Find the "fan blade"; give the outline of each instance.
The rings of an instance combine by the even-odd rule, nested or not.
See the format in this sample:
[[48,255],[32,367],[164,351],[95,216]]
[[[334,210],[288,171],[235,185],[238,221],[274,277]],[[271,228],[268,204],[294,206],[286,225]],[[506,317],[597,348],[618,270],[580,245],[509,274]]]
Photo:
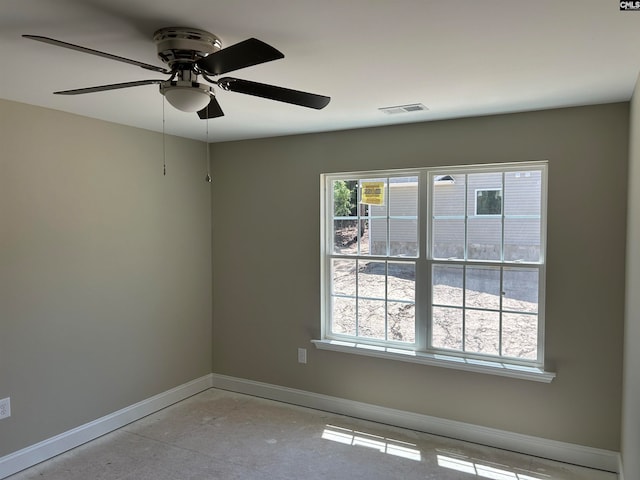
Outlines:
[[161,84],[164,80],[143,80],[139,81],[128,82],[91,87],[76,89],[53,92],[54,94],[65,95],[76,95],[81,94],[98,92],[118,89],[154,84]]
[[46,37],[33,35],[21,35],[25,38],[34,40],[86,53],[126,63],[140,67],[149,70],[167,74],[171,73],[170,71],[160,67],[152,65],[111,54],[88,48]]
[[297,105],[317,109],[323,109],[330,101],[330,97],[294,90],[276,86],[249,81],[230,77],[224,77],[218,81],[218,85],[226,90],[256,96],[273,100]]
[[211,100],[207,107],[197,112],[200,119],[215,118],[225,116],[219,104],[214,96],[211,96]]
[[282,53],[273,47],[255,38],[251,38],[211,54],[197,61],[196,64],[199,68],[210,74],[218,75],[243,68],[279,59],[285,57]]

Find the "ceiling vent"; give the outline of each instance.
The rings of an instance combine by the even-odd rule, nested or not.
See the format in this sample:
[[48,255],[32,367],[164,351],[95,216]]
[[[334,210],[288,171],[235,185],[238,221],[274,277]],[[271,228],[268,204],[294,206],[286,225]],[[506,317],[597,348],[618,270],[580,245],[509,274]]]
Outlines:
[[428,109],[426,106],[420,103],[415,103],[417,104],[412,104],[386,107],[380,108],[378,109],[385,113],[390,115],[407,113],[411,113],[421,111],[427,111]]

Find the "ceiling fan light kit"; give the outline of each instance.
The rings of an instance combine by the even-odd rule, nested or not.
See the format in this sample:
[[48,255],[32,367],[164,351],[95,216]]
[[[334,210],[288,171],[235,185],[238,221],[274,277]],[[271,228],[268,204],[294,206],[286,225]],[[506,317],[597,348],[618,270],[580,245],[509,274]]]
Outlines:
[[208,85],[198,82],[197,74],[188,68],[176,70],[171,78],[177,78],[177,80],[168,80],[160,83],[160,91],[165,97],[169,103],[177,109],[186,112],[197,112],[207,107],[214,95],[213,89]]
[[210,92],[211,88],[206,85],[195,82],[167,81],[160,84],[160,90],[170,104],[177,109],[184,112],[197,112],[207,107],[211,99]]
[[243,68],[284,58],[283,54],[273,47],[255,38],[251,38],[223,49],[219,38],[211,33],[198,29],[183,27],[168,27],[157,30],[152,37],[156,44],[158,57],[170,68],[168,69],[50,38],[36,35],[22,35],[26,38],[138,66],[144,69],[170,75],[169,79],[163,80],[157,79],[143,80],[53,92],[62,95],[75,95],[154,84],[158,84],[161,92],[172,106],[181,111],[198,113],[199,118],[204,119],[225,116],[215,97],[215,93],[212,87],[199,81],[199,76],[207,82],[224,90],[268,99],[315,109],[323,109],[330,101],[330,97],[256,82],[229,77],[216,80],[212,77]]

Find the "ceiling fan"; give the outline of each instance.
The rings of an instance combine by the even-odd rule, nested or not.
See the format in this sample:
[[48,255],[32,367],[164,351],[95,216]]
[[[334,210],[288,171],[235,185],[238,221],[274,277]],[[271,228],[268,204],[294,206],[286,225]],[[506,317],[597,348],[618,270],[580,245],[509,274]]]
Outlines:
[[221,117],[224,113],[216,99],[214,89],[207,84],[197,81],[200,76],[207,82],[228,91],[245,94],[315,109],[323,109],[330,101],[330,97],[226,76],[218,79],[212,77],[243,68],[283,58],[283,54],[273,47],[255,38],[248,39],[223,49],[219,38],[211,33],[197,29],[181,27],[167,27],[156,31],[152,37],[157,47],[158,56],[169,68],[164,68],[81,46],[46,37],[33,35],[22,35],[26,38],[138,66],[144,69],[170,75],[166,80],[152,79],[112,84],[53,92],[60,95],[75,95],[154,84],[159,85],[160,93],[177,109],[187,112],[197,112],[201,119]]

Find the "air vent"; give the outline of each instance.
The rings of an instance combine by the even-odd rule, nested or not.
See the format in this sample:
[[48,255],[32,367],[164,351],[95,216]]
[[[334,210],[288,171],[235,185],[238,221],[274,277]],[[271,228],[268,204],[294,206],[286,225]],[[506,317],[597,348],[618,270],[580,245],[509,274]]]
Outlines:
[[429,109],[421,103],[415,103],[417,104],[412,104],[395,106],[379,108],[379,110],[387,114],[392,115],[406,113],[411,113],[421,111],[426,111]]

